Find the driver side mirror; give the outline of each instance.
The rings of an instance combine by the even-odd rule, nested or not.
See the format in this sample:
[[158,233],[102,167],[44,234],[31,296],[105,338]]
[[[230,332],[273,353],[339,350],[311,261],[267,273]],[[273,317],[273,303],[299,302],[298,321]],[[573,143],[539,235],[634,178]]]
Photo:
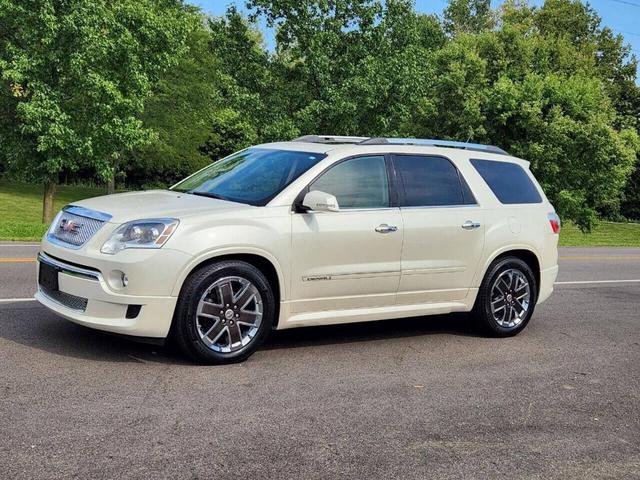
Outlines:
[[314,211],[325,212],[339,212],[339,207],[338,202],[335,196],[318,190],[313,190],[306,194],[302,202],[302,206]]

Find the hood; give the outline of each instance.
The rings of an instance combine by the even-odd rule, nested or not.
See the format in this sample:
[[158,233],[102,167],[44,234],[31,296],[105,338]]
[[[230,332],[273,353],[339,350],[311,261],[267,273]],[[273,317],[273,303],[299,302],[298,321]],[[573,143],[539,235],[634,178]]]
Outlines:
[[166,190],[147,191],[116,194],[92,198],[71,203],[75,205],[112,215],[110,222],[119,224],[133,220],[151,218],[176,218],[181,219],[189,216],[215,213],[216,211],[235,210],[253,208],[248,205]]

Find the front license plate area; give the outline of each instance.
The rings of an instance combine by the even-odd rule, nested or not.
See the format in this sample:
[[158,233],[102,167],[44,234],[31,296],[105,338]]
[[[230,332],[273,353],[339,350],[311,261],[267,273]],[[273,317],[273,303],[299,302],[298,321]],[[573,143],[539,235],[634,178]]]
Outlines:
[[51,292],[55,292],[59,290],[59,285],[58,276],[59,270],[52,266],[44,262],[40,262],[39,273],[38,281],[41,287]]

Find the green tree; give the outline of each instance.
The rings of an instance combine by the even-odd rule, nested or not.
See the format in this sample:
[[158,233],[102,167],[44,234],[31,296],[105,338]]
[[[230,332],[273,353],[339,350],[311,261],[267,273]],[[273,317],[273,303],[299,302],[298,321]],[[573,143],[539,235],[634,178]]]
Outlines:
[[621,211],[622,215],[628,218],[635,219],[640,219],[640,161],[636,161],[636,166],[634,172],[631,176],[625,188]]
[[291,138],[299,134],[288,112],[287,105],[295,93],[285,89],[279,63],[273,62],[265,47],[261,34],[254,23],[242,15],[231,6],[224,17],[210,19],[208,23],[210,31],[210,52],[218,60],[219,88],[219,108],[211,122],[208,136],[200,147],[200,152],[212,160],[216,160],[242,148],[258,142],[264,142]]
[[[271,96],[260,95],[264,102],[276,97],[301,133],[334,132],[345,134],[435,137],[495,143],[532,162],[531,167],[563,217],[574,220],[586,231],[592,226],[597,214],[618,212],[624,185],[632,171],[639,147],[635,123],[637,117],[635,65],[621,39],[602,26],[599,17],[588,7],[575,0],[548,0],[542,8],[529,7],[525,2],[509,1],[496,13],[487,0],[451,0],[442,25],[436,19],[416,14],[412,2],[400,0],[390,1],[253,0],[248,3],[254,19],[261,16],[276,30],[276,54],[270,57],[264,50],[233,50],[236,61],[240,54],[251,59],[252,69],[270,73]],[[228,74],[244,86],[246,96],[261,90],[259,85],[250,85],[246,74],[231,61]],[[232,119],[247,118],[245,107],[237,104]],[[241,129],[236,122],[236,137]]]
[[52,218],[55,190],[60,172],[66,169],[73,171],[88,165],[104,180],[112,179],[124,153],[152,141],[154,133],[144,127],[139,117],[143,109],[144,102],[159,74],[184,51],[185,38],[192,24],[193,14],[178,0],[122,0],[115,2],[105,0],[0,0],[0,77],[3,83],[3,98],[6,102],[7,90],[13,98],[9,107],[15,122],[11,136],[20,138],[28,148],[19,162],[44,181],[43,222],[49,222]]
[[225,104],[221,96],[224,86],[221,60],[210,50],[211,34],[205,27],[205,20],[202,16],[202,21],[189,35],[187,42],[189,49],[182,55],[177,63],[162,74],[151,95],[147,98],[141,119],[145,127],[157,133],[156,140],[133,151],[124,167],[126,171],[126,182],[131,187],[148,187],[171,184],[201,168],[209,162],[209,158],[201,153],[200,148],[208,139],[212,126],[218,121]]
[[413,2],[406,0],[391,0],[386,2],[341,0],[333,2],[273,0],[256,0],[249,3],[254,17],[263,16],[268,24],[276,29],[277,49],[272,60],[281,76],[284,92],[290,92],[286,108],[301,133],[328,132],[367,135],[386,135],[401,133],[415,99],[424,92],[425,80],[430,72],[429,56],[447,41],[436,17],[415,14]]
[[450,0],[444,11],[444,23],[446,31],[451,34],[474,33],[478,33],[493,28],[495,24],[495,14],[491,7],[491,0]]

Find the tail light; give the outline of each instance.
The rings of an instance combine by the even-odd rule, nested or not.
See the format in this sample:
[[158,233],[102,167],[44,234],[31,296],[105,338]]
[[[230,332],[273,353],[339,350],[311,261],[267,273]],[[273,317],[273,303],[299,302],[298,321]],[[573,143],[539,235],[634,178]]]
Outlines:
[[559,234],[561,229],[561,222],[559,217],[554,211],[553,213],[549,213],[548,216],[547,216],[553,232],[555,234]]

